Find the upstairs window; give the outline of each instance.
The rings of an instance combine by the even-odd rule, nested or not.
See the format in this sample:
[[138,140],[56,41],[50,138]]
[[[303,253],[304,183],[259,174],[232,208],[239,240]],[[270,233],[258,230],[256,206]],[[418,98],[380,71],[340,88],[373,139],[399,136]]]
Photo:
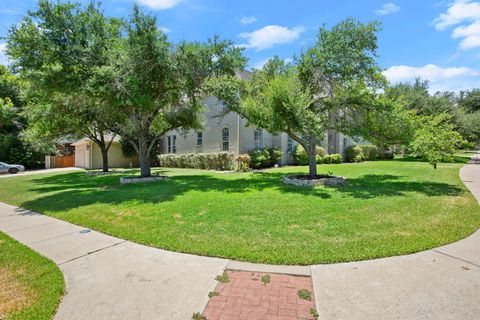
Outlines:
[[291,154],[292,152],[293,154],[294,145],[293,140],[289,135],[287,142],[287,152]]
[[228,128],[224,128],[223,130],[222,128],[222,151],[228,151],[229,149],[229,130]]
[[259,149],[263,148],[263,131],[260,129],[256,129],[254,133],[255,147],[257,149]]
[[197,132],[197,146],[202,146],[203,144],[203,132]]
[[176,153],[177,149],[176,151],[176,135],[173,135],[172,138],[172,153]]

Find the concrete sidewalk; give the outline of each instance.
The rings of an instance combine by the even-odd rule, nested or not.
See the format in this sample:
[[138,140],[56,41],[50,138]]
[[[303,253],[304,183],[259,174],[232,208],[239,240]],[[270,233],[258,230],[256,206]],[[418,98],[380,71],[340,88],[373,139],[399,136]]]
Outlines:
[[222,273],[227,264],[227,260],[176,253],[144,246],[109,236],[49,217],[0,203],[0,230],[57,263],[65,276],[67,292],[54,319],[169,319],[191,319],[193,313],[202,312],[208,301],[208,292],[213,290],[216,285],[215,276]]
[[[221,274],[225,268],[261,272],[282,273],[312,276],[319,319],[479,319],[480,311],[480,231],[465,239],[450,245],[410,255],[368,261],[305,267],[260,265],[178,253],[143,246],[93,231],[56,219],[8,205],[0,203],[0,230],[57,263],[65,276],[67,291],[55,319],[190,319],[193,313],[202,312],[208,301],[208,293],[216,287],[215,276]],[[471,164],[464,167],[460,172],[461,178],[477,199],[480,199],[480,166]]]

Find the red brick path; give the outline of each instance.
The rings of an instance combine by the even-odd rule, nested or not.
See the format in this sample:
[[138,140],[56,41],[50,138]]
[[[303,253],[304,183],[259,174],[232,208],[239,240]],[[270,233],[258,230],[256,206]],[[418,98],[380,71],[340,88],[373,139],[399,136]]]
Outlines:
[[[230,281],[225,284],[219,283],[215,291],[220,294],[211,298],[204,312],[204,316],[209,320],[289,320],[306,319],[310,320],[315,319],[310,313],[310,309],[315,308],[313,293],[312,282],[310,277],[302,277],[278,274],[270,274],[270,283],[265,284],[260,280],[266,273],[238,271],[227,271],[228,276]],[[301,289],[305,289],[311,292],[312,297],[311,301],[300,299],[297,293]]]

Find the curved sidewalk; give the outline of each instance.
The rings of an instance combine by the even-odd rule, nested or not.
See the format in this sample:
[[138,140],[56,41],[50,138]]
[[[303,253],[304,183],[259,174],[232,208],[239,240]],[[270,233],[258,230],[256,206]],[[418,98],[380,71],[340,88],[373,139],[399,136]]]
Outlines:
[[[312,276],[319,319],[478,319],[480,314],[480,231],[465,239],[449,245],[415,254],[367,261],[305,267],[260,265],[172,252],[144,246],[89,230],[60,220],[8,205],[0,203],[0,230],[56,262],[65,275],[67,291],[55,319],[190,319],[193,313],[202,312],[208,301],[208,292],[214,290],[216,283],[214,277],[222,273],[225,268],[263,272],[276,272]],[[477,199],[480,199],[480,165],[466,165],[460,172],[461,178]]]

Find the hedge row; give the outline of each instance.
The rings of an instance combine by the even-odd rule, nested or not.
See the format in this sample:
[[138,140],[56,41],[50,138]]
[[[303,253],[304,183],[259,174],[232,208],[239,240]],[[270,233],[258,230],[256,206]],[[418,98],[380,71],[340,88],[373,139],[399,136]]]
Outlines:
[[158,158],[160,167],[182,168],[186,168],[201,169],[225,171],[226,170],[233,170],[235,166],[234,163],[234,156],[232,153],[224,152],[220,152],[216,153],[195,153],[175,155],[173,154],[159,155]]
[[[338,164],[342,162],[342,158],[340,154],[327,154],[324,148],[317,146],[316,149],[316,160],[317,164],[331,164],[333,163]],[[300,165],[308,165],[309,162],[307,153],[301,145],[297,145],[292,155],[294,163]]]
[[387,152],[373,145],[363,145],[361,146],[350,146],[345,149],[345,162],[356,162],[369,161],[389,159],[393,159],[393,152]]

